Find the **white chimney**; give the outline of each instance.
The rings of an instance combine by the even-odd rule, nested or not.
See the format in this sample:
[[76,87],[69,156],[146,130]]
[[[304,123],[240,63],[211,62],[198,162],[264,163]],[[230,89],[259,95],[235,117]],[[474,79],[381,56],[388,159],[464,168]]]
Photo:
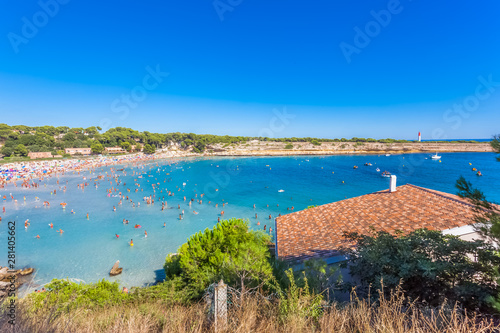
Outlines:
[[390,191],[391,193],[396,191],[396,187],[397,179],[396,175],[391,175],[390,178]]

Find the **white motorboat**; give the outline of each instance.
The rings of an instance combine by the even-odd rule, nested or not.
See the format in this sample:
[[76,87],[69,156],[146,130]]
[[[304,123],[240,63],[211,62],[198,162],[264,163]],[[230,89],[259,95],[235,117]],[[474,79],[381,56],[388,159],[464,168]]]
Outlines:
[[431,156],[431,159],[439,159],[442,157],[438,155],[436,151],[436,154]]

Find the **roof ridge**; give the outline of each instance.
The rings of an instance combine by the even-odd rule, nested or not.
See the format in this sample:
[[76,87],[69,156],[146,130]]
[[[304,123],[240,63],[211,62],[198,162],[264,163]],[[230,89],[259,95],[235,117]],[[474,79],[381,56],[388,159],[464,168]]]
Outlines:
[[453,195],[455,194],[447,193],[442,191],[434,190],[408,183],[404,185],[403,186],[407,185],[415,188],[435,195],[455,202],[463,204],[470,207],[474,208],[477,207],[473,204],[465,200],[460,198],[460,200],[449,196],[447,195]]

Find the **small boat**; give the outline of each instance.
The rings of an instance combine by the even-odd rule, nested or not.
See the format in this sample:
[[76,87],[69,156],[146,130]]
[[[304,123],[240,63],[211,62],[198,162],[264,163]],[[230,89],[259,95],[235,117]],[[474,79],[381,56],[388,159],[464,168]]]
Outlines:
[[281,190],[279,190],[277,191],[281,193],[285,191],[283,189],[279,189]]
[[478,176],[482,176],[482,175],[481,171],[479,171],[475,174]]
[[442,157],[438,155],[436,151],[436,154],[431,156],[431,159],[439,159]]
[[357,169],[359,167],[355,165],[354,167],[353,165],[353,169]]
[[391,176],[391,173],[387,171],[383,171],[385,172],[382,172],[381,176],[383,177],[387,177],[387,178]]
[[367,162],[368,163],[363,164],[366,166],[372,166],[372,164]]
[[391,154],[387,154],[384,156],[391,156]]
[[375,170],[378,172],[380,172],[380,169],[378,168]]

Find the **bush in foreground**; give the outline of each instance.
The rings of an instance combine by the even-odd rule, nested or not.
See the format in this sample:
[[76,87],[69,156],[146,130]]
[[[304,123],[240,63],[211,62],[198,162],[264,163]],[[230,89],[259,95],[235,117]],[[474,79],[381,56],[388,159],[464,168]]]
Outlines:
[[270,236],[260,231],[250,230],[248,222],[240,219],[231,219],[219,222],[213,229],[207,229],[203,232],[199,232],[189,238],[187,242],[181,246],[176,254],[171,254],[167,256],[164,268],[168,279],[179,277],[194,291],[200,294],[212,283],[222,279],[230,285],[240,288],[243,294],[250,288],[258,288],[273,278],[272,269],[269,261],[270,255],[268,248]]
[[422,229],[406,235],[392,235],[385,232],[378,232],[371,236],[350,233],[346,234],[347,238],[357,243],[356,249],[347,251],[351,259],[348,265],[353,276],[359,278],[358,290],[367,293],[371,286],[375,289],[381,289],[381,280],[388,290],[394,289],[401,283],[402,288],[409,297],[433,306],[437,306],[446,300],[452,303],[458,302],[468,310],[477,311],[486,311],[491,310],[491,299],[498,294],[498,273],[496,268],[500,265],[500,258],[496,254],[495,248],[491,245],[479,240],[471,241],[465,241],[455,236],[442,234],[441,232]]
[[[372,304],[367,300],[359,299],[352,293],[352,302],[345,304],[335,303],[321,307],[321,314],[317,317],[302,315],[307,310],[300,306],[309,304],[309,296],[295,291],[297,308],[284,318],[282,301],[278,299],[268,300],[257,295],[247,297],[242,305],[229,307],[227,329],[220,332],[246,332],[285,333],[312,332],[319,333],[326,332],[349,333],[354,332],[417,333],[426,332],[445,333],[494,332],[500,329],[487,319],[464,315],[458,309],[445,306],[436,308],[428,307],[418,307],[412,303],[408,304],[402,292],[394,291],[386,298],[382,292],[379,302]],[[81,307],[55,316],[53,307],[46,304],[35,315],[30,312],[31,304],[29,299],[24,299],[19,302],[17,309],[17,323],[13,328],[8,324],[4,315],[0,317],[0,332],[85,332],[89,333],[114,332],[133,332],[137,333],[162,332],[174,333],[179,332],[214,332],[203,303],[195,303],[188,305],[183,305],[153,301],[146,301],[88,309]]]

